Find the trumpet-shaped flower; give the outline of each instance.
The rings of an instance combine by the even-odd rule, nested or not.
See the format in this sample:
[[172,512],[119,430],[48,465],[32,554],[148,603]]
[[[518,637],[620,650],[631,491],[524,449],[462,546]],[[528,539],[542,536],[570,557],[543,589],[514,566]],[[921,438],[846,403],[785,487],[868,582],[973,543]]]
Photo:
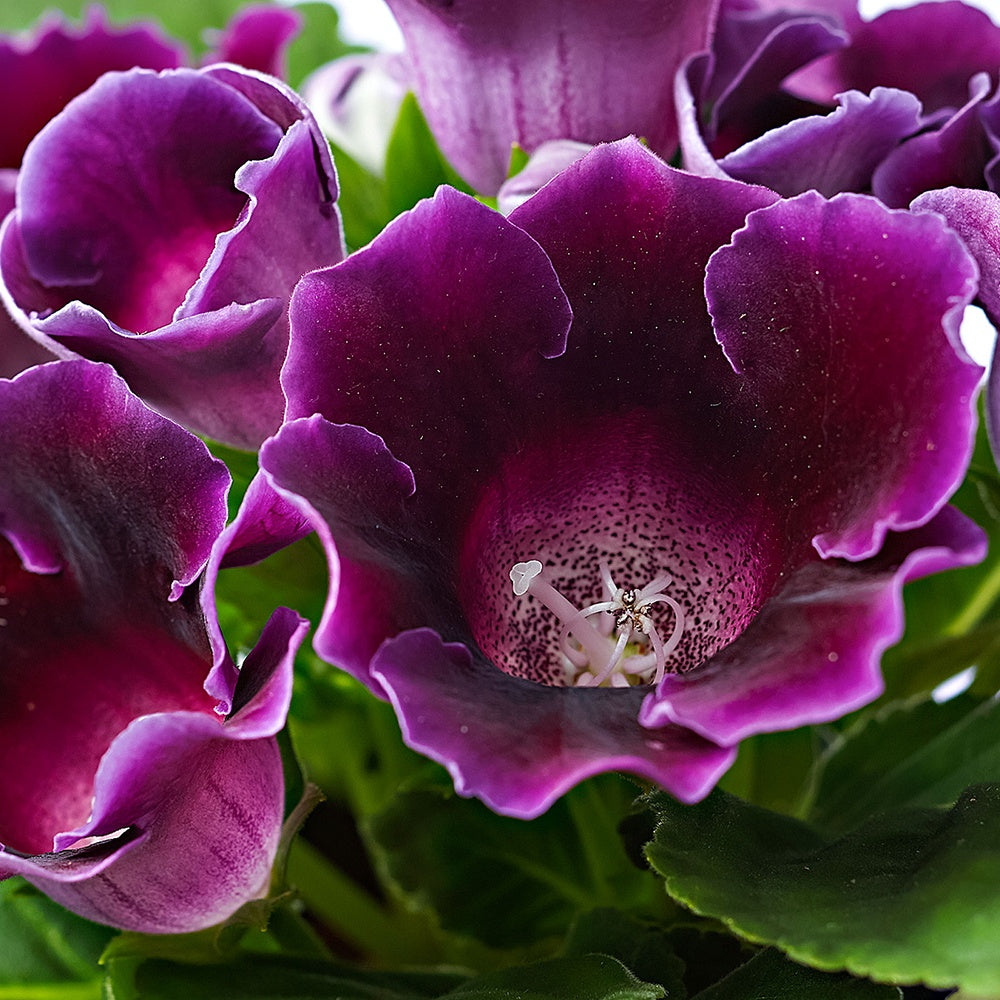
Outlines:
[[[228,473],[194,436],[146,408],[108,366],[80,360],[41,365],[0,384],[0,430],[4,468],[0,489],[0,876],[21,875],[53,898],[91,920],[147,932],[184,932],[217,923],[266,890],[284,813],[282,767],[274,735],[283,724],[291,692],[291,662],[306,624],[286,608],[277,611],[238,673],[223,649],[213,658],[212,640],[195,583],[225,523]],[[206,686],[223,695],[224,719]]]
[[0,233],[0,270],[4,300],[20,326],[56,355],[110,362],[149,404],[190,428],[239,447],[253,447],[279,426],[285,403],[277,377],[287,346],[287,302],[295,283],[306,270],[341,260],[343,242],[329,149],[301,100],[275,80],[221,64],[204,70],[110,72],[66,107],[30,142],[17,182],[17,204]]
[[960,241],[935,216],[894,213],[867,196],[777,198],[762,188],[679,173],[633,141],[597,147],[505,218],[448,189],[394,222],[378,239],[340,265],[305,277],[293,297],[291,347],[283,375],[290,421],[261,448],[261,469],[315,526],[329,554],[331,590],[315,649],[394,704],[407,742],[448,766],[459,790],[510,814],[532,817],[584,776],[615,768],[637,773],[690,802],[708,793],[746,735],[834,719],[880,694],[879,654],[902,632],[901,585],[912,576],[976,560],[984,554],[982,533],[945,504],[968,464],[979,369],[965,358],[956,336],[961,310],[975,292],[976,269]]

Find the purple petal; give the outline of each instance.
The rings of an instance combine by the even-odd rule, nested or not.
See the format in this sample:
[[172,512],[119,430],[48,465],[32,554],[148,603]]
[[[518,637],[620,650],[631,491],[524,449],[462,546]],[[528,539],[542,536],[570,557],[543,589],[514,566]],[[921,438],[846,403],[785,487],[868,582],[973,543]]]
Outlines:
[[[432,198],[392,222],[375,242],[336,267],[306,275],[295,290],[290,311],[292,336],[281,380],[289,399],[287,419],[321,413],[332,423],[359,424],[383,438],[395,455],[409,465],[427,491],[450,492],[454,487],[444,469],[483,467],[495,447],[497,426],[507,423],[525,380],[549,357],[562,352],[570,312],[548,259],[529,236],[471,198],[444,187]],[[396,357],[407,357],[406,365],[386,370],[387,346]],[[505,271],[511,279],[501,284],[492,280],[496,271]]]
[[917,197],[910,206],[913,211],[928,211],[938,213],[961,238],[978,264],[980,272],[978,298],[994,325],[1000,325],[1000,197],[991,192],[950,187],[942,190],[932,190]]
[[828,115],[803,118],[773,130],[724,157],[719,164],[727,175],[751,183],[762,184],[788,197],[814,189],[829,197],[843,191],[864,191],[870,187],[873,170],[906,138],[920,129],[920,103],[909,93],[876,87],[869,97],[854,90],[838,96],[839,107]]
[[777,91],[782,81],[793,71],[824,54],[843,47],[849,38],[832,19],[784,11],[728,11],[724,10],[711,46],[711,73],[699,97],[699,103],[712,109],[707,131],[712,139],[717,134],[719,123],[746,114],[766,95]]
[[702,798],[735,759],[735,752],[710,744],[682,728],[667,726],[644,729],[635,722],[640,694],[635,691],[590,691],[540,686],[506,676],[471,655],[465,645],[445,643],[429,628],[404,633],[384,644],[371,663],[374,676],[383,683],[397,712],[407,744],[446,765],[460,794],[479,797],[497,812],[528,819],[539,815],[572,786],[592,774],[621,769],[655,781],[684,802]]
[[717,404],[732,387],[732,373],[721,354],[706,350],[707,312],[704,293],[704,269],[711,254],[743,224],[748,213],[777,199],[774,193],[735,182],[696,177],[671,169],[633,139],[600,147],[562,173],[509,217],[538,241],[551,258],[573,310],[574,319],[564,361],[543,370],[549,404],[535,420],[572,424],[641,407],[670,410],[668,421],[696,440],[705,428],[704,450],[721,415]]
[[902,585],[919,576],[981,561],[986,552],[985,533],[953,508],[945,508],[926,526],[889,538],[884,550],[873,559],[859,563],[813,561],[794,573],[740,638],[695,673],[668,675],[658,690],[645,701],[639,720],[646,726],[678,724],[726,746],[752,735],[830,721],[875,699],[884,689],[879,665],[881,654],[903,635]]
[[[961,242],[933,216],[889,211],[872,198],[844,194],[827,203],[813,193],[752,214],[746,227],[710,261],[705,285],[719,341],[745,386],[746,402],[759,399],[771,437],[768,478],[821,555],[863,559],[877,552],[888,529],[903,530],[925,523],[944,503],[964,477],[975,427],[974,396],[982,371],[966,357],[958,337],[958,323],[976,288],[976,267]],[[775,279],[761,283],[761,273]]]
[[626,23],[620,11],[601,0],[579,0],[571,4],[546,4],[522,0],[502,6],[480,0],[456,0],[445,5],[417,0],[391,0],[390,5],[402,30],[413,69],[416,93],[446,157],[477,190],[494,194],[503,182],[513,142],[530,152],[547,139],[571,139],[591,144],[633,133],[645,136],[653,148],[669,156],[677,145],[672,89],[674,72],[687,55],[706,46],[714,22],[716,4],[710,0],[641,0],[630,5]]
[[243,8],[234,15],[218,39],[210,61],[230,62],[246,68],[260,71],[281,78],[287,77],[287,48],[301,29],[302,19],[297,11],[271,4],[252,4]]
[[[1000,197],[991,192],[956,188],[928,192],[915,199],[911,206],[913,211],[927,211],[939,213],[962,238],[979,266],[980,272],[978,299],[994,327],[1000,325]],[[994,454],[1000,457],[1000,365],[993,363],[989,374],[986,396],[986,419]]]
[[963,187],[981,187],[989,149],[979,112],[992,86],[987,74],[977,74],[970,83],[970,97],[967,103],[939,128],[913,137],[891,152],[875,170],[872,179],[872,193],[890,207],[904,208],[921,192],[950,186]]
[[[48,365],[27,372],[3,386],[3,440],[8,473],[0,484],[0,506],[3,510],[2,529],[31,572],[55,572],[67,565],[76,577],[110,594],[123,585],[135,588],[137,571],[157,598],[174,597],[198,575],[225,520],[229,474],[201,442],[149,411],[108,367],[81,361]],[[113,496],[115,508],[128,513],[128,537],[122,537],[122,525],[106,517],[107,504]],[[60,512],[60,496],[71,496],[82,520],[68,522]],[[123,431],[113,436],[101,429],[107,425],[127,424],[132,441],[126,444]],[[131,553],[143,551],[143,562],[137,567]],[[78,524],[93,536],[72,534]],[[101,470],[99,481],[91,474],[95,466]]]
[[[206,75],[180,69],[162,76],[145,71],[107,74],[37,136],[25,156],[18,189],[18,215],[28,267],[36,279],[47,286],[71,286],[123,328],[146,332],[168,323],[210,255],[217,234],[233,227],[247,199],[233,189],[233,177],[246,160],[270,157],[282,136],[277,124]],[[198,171],[179,169],[198,150]],[[121,157],[121,135],[129,134],[130,157]],[[149,283],[155,276],[155,298],[149,295]]]
[[[291,349],[283,375],[293,420],[262,448],[261,470],[316,528],[328,554],[331,585],[315,649],[393,701],[409,743],[448,765],[460,789],[514,815],[534,816],[582,776],[618,766],[650,777],[687,800],[704,795],[732,754],[660,719],[646,731],[637,722],[641,700],[664,670],[660,690],[691,689],[738,653],[746,663],[785,663],[792,688],[804,677],[797,713],[830,719],[877,692],[872,666],[898,623],[876,614],[845,637],[846,608],[897,590],[906,575],[970,561],[981,554],[980,534],[942,508],[970,458],[977,370],[958,349],[957,318],[975,290],[976,269],[956,236],[935,217],[890,212],[872,198],[845,195],[831,203],[814,194],[783,203],[766,189],[683,174],[630,140],[598,147],[555,177],[505,219],[454,193],[438,193],[341,265],[305,278],[293,298]],[[630,593],[649,620],[635,651],[613,652]],[[762,689],[759,727],[779,726],[776,672]],[[845,668],[831,674],[827,654],[844,647]],[[888,530],[914,529],[896,544]],[[567,309],[573,322],[562,352]]]
[[117,798],[87,826],[104,829],[126,820],[139,831],[118,839],[111,853],[67,850],[25,859],[0,852],[0,872],[22,875],[52,898],[88,919],[146,933],[176,933],[201,929],[225,919],[246,901],[265,894],[281,827],[283,786],[280,755],[274,739],[234,740],[219,735],[219,724],[203,714],[148,715],[132,724],[105,758],[98,779],[98,793],[110,786],[138,793],[127,805]]
[[[427,570],[392,538],[393,527],[405,519],[405,502],[415,491],[412,471],[392,456],[381,439],[358,426],[332,425],[318,415],[286,423],[277,436],[263,444],[259,461],[270,482],[293,500],[317,531],[330,564],[329,598],[313,644],[319,654],[372,686],[368,662],[383,639],[422,620],[427,610],[407,594],[407,589],[425,592],[432,601],[436,590],[419,579]],[[378,566],[394,558],[404,570],[409,562],[414,579],[408,588]]]
[[552,140],[540,144],[531,156],[527,165],[513,177],[504,182],[497,194],[498,209],[506,215],[522,204],[562,170],[574,163],[591,150],[590,145],[569,140]]

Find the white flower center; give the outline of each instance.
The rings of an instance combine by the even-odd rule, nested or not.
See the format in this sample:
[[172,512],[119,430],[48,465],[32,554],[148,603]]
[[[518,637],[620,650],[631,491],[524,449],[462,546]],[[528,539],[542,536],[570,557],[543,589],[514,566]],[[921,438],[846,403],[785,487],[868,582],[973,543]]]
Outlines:
[[[664,591],[672,581],[671,575],[662,574],[640,589],[618,587],[604,561],[599,566],[606,599],[578,609],[547,581],[541,561],[534,559],[516,563],[509,572],[515,596],[531,595],[552,612],[562,624],[559,641],[568,686],[623,686],[660,683],[667,669],[667,662],[680,642],[684,630],[685,616],[679,604]],[[652,605],[666,604],[672,612],[673,626],[670,636],[665,642],[650,612]]]

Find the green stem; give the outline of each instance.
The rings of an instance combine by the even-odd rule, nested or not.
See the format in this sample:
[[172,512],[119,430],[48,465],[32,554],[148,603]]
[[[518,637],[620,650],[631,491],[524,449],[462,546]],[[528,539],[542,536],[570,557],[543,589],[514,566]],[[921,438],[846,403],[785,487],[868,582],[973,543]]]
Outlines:
[[990,610],[1000,598],[1000,562],[998,562],[982,582],[970,602],[966,604],[962,611],[950,624],[945,630],[945,634],[949,636],[959,636],[967,633],[980,624]]
[[287,871],[289,884],[296,889],[308,908],[333,932],[369,955],[395,963],[412,962],[425,956],[428,943],[423,935],[415,935],[413,924],[386,910],[344,873],[329,863],[319,851],[300,837],[293,844],[289,855]]
[[613,902],[612,895],[605,876],[608,866],[608,852],[616,849],[620,839],[616,823],[609,817],[606,803],[592,781],[586,781],[567,796],[567,803],[579,836],[590,874],[590,880],[595,892],[594,902]]

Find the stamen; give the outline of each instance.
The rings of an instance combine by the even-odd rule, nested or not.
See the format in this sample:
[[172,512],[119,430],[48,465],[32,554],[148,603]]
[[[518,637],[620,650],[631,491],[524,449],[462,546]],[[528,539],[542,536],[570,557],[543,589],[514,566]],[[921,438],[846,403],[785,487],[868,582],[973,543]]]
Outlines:
[[[599,563],[600,578],[609,598],[577,609],[542,576],[543,566],[539,560],[516,563],[509,573],[516,595],[532,594],[563,623],[558,640],[559,651],[567,658],[567,682],[572,685],[590,687],[608,683],[616,687],[630,684],[629,677],[634,677],[641,683],[659,684],[665,674],[667,661],[679,644],[684,631],[685,617],[679,603],[663,591],[674,579],[668,574],[662,574],[640,589],[618,587],[605,563]],[[673,614],[673,628],[669,639],[664,642],[648,610],[656,603],[668,604]],[[636,635],[647,639],[653,651],[626,653],[629,643]],[[618,633],[609,657],[610,636],[613,630]],[[594,616],[601,616],[596,623],[588,621]],[[610,626],[605,629],[600,626],[605,621]]]
[[[577,608],[542,577],[542,563],[536,559],[515,564],[509,573],[515,595],[522,596],[527,593],[535,597],[561,621],[567,624],[577,618]],[[582,617],[572,625],[572,635],[579,642],[588,663],[602,662],[607,654],[607,640]]]

